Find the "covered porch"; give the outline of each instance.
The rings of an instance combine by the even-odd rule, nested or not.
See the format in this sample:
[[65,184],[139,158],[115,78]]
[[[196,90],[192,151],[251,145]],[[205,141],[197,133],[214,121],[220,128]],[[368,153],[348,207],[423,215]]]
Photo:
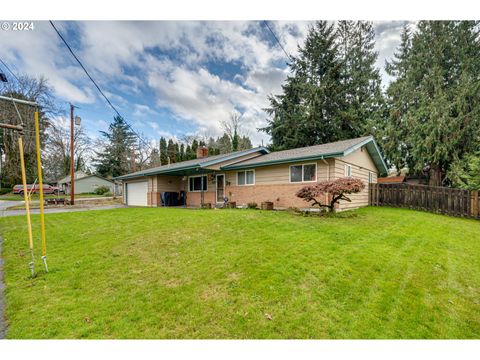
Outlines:
[[172,170],[171,172],[148,176],[147,205],[154,207],[171,206],[194,207],[212,206],[213,207],[223,205],[225,201],[225,194],[226,178],[225,173],[215,170],[197,167],[196,168]]

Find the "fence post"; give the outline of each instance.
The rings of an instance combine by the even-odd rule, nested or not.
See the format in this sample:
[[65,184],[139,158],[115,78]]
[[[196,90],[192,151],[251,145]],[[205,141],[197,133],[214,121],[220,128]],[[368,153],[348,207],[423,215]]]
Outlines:
[[471,210],[470,215],[473,217],[479,217],[479,192],[477,191],[471,191],[471,197],[470,195],[471,201]]

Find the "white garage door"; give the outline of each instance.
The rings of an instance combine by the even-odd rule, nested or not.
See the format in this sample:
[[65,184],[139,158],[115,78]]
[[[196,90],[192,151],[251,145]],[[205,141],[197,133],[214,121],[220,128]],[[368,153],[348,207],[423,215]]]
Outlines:
[[127,202],[126,200],[127,205],[136,206],[147,206],[147,195],[148,187],[147,180],[142,182],[127,183],[126,188],[126,194]]

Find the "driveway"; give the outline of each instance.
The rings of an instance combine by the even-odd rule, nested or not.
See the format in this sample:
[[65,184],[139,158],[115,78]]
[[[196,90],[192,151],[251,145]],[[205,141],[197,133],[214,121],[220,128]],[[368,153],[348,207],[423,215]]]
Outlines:
[[0,200],[0,211],[3,211],[10,207],[15,206],[20,206],[24,204],[24,201],[16,201],[4,200]]
[[0,200],[0,217],[5,216],[6,209],[13,206],[20,206],[24,204],[24,201],[14,201],[4,200]]
[[[55,213],[76,212],[85,211],[102,210],[106,210],[126,207],[125,205],[119,204],[115,204],[113,205],[99,205],[95,206],[95,205],[83,207],[74,207],[46,208],[45,210],[45,214]],[[25,215],[25,210],[5,210],[0,213],[0,216],[18,216]],[[31,214],[39,214],[41,210],[37,209],[31,209]],[[13,203],[18,203],[17,201]]]

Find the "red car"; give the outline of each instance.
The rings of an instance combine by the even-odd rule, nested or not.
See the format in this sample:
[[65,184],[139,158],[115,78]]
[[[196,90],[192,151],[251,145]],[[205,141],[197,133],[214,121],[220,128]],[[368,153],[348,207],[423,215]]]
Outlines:
[[[43,184],[43,193],[47,195],[61,192],[59,188],[48,184]],[[27,186],[28,192],[30,192],[33,194],[38,194],[40,191],[40,187],[37,183],[35,186],[32,191],[32,189],[33,185],[29,184]],[[23,195],[24,192],[23,185],[15,185],[13,188],[13,193],[16,194]]]

